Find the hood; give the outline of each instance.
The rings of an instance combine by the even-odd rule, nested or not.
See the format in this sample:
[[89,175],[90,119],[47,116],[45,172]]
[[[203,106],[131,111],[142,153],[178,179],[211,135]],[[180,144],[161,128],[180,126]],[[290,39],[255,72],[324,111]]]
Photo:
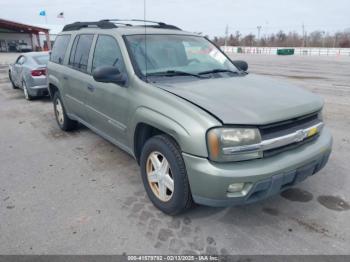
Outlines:
[[256,125],[263,125],[290,119],[312,113],[321,109],[323,105],[323,100],[318,96],[308,91],[291,85],[284,81],[280,81],[265,77],[252,74],[240,77],[217,78],[202,80],[171,83],[173,82],[161,83],[156,83],[155,85],[196,105],[220,119],[222,123],[227,124]]

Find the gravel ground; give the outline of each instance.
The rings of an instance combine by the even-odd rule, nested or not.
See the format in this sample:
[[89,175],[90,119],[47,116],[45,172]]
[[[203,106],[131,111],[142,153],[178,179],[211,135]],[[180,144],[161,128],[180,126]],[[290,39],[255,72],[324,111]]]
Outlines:
[[349,208],[350,188],[350,57],[287,57],[251,55],[234,56],[234,59],[243,59],[249,62],[250,72],[280,78],[293,82],[322,96],[325,100],[324,119],[334,135],[334,151],[327,166],[319,173],[281,195],[262,202],[243,207],[225,208],[198,207],[186,214],[174,218],[164,215],[151,205],[144,191],[137,164],[130,156],[84,127],[72,133],[65,133],[59,130],[54,118],[51,101],[47,98],[39,99],[29,102],[24,100],[22,91],[12,89],[7,76],[7,63],[15,59],[16,54],[0,54],[0,89],[0,254],[123,254],[181,254],[185,253],[254,254],[350,254],[350,213]]

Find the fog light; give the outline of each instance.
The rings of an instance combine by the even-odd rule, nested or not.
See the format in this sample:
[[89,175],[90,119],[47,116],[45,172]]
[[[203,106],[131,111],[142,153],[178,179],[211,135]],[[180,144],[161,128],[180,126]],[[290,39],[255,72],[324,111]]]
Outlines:
[[240,192],[243,190],[245,183],[232,183],[234,184],[230,184],[227,190],[229,193],[233,193]]
[[249,182],[245,183],[236,183],[230,184],[227,190],[227,197],[243,197],[247,195],[251,189],[253,184]]

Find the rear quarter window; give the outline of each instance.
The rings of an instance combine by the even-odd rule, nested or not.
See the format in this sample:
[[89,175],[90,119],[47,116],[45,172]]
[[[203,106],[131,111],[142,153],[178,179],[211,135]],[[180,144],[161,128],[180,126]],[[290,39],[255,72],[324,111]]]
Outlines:
[[50,61],[57,63],[62,64],[65,56],[66,52],[70,39],[70,35],[59,35],[55,40],[53,48],[51,54]]

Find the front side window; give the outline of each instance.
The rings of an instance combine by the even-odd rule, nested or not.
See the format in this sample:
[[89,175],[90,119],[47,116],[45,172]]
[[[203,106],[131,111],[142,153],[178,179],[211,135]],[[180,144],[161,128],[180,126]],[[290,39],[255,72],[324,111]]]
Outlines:
[[70,66],[81,71],[86,72],[87,70],[89,55],[94,35],[77,35],[75,39],[73,45],[70,56],[69,63]]
[[196,36],[180,35],[130,35],[126,37],[126,41],[131,56],[132,56],[134,63],[138,70],[143,76],[164,72],[174,72],[178,71],[193,74],[205,74],[210,71],[214,70],[219,71],[238,72],[238,70],[226,56],[221,51],[205,38]]
[[121,51],[117,42],[112,36],[103,35],[99,35],[96,43],[93,60],[92,65],[92,70],[93,70],[98,67],[103,66],[114,66],[118,68],[120,72],[125,72],[125,68]]
[[62,64],[62,63],[64,59],[65,55],[70,39],[70,35],[60,35],[56,37],[51,54],[50,59],[50,61],[57,63]]

